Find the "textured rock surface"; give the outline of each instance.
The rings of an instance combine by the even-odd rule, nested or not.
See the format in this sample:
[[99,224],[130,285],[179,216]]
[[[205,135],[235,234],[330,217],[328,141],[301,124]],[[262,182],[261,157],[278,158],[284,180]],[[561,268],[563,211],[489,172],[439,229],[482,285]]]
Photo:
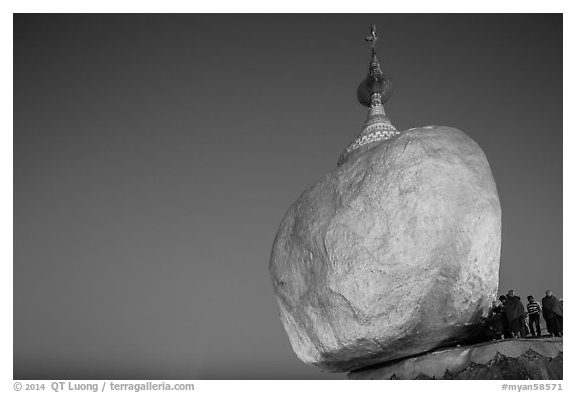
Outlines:
[[534,380],[563,379],[563,342],[561,338],[544,339],[502,340],[470,346],[443,350],[381,366],[348,374],[348,379],[470,379],[477,380],[481,379]]
[[405,131],[399,137],[361,148],[343,165],[325,176],[300,196],[287,212],[276,235],[270,263],[270,272],[280,308],[281,318],[295,352],[304,362],[332,371],[346,371],[420,353],[466,339],[473,335],[482,315],[486,314],[497,289],[500,251],[501,211],[495,184],[485,156],[477,144],[458,129],[434,126]]

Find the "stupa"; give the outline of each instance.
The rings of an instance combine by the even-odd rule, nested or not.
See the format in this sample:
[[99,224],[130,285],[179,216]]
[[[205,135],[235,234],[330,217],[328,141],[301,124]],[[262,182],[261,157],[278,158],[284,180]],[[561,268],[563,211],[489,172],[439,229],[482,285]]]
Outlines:
[[302,193],[285,214],[274,240],[269,269],[283,324],[295,353],[304,362],[329,371],[346,372],[417,355],[442,347],[466,343],[481,334],[483,317],[487,315],[497,292],[501,237],[501,210],[497,190],[487,159],[479,146],[462,131],[446,126],[428,126],[398,132],[383,109],[392,92],[392,81],[382,70],[375,48],[377,34],[374,25],[367,40],[371,43],[371,58],[367,77],[361,83],[357,92],[359,102],[369,108],[367,119],[359,135],[342,153],[335,168]]
[[391,79],[383,73],[376,54],[375,45],[378,37],[376,31],[376,26],[373,24],[370,35],[364,40],[371,42],[371,60],[368,75],[360,84],[358,88],[358,100],[363,105],[369,107],[368,117],[360,134],[343,152],[338,162],[338,166],[342,165],[355,150],[361,147],[372,143],[391,138],[400,134],[386,115],[383,104],[389,99],[393,91],[393,84]]

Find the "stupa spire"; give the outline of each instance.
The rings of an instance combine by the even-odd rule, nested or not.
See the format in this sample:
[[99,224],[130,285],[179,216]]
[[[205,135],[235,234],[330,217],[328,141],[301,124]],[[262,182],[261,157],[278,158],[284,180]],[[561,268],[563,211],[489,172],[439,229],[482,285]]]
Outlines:
[[367,77],[360,83],[357,94],[359,102],[363,105],[369,107],[368,117],[359,136],[347,147],[341,155],[338,162],[338,166],[342,165],[356,150],[363,146],[376,142],[388,139],[400,134],[391,123],[384,110],[383,103],[389,99],[393,90],[392,79],[383,73],[376,54],[375,45],[378,38],[376,31],[376,26],[372,24],[370,35],[364,39],[371,43],[371,60]]

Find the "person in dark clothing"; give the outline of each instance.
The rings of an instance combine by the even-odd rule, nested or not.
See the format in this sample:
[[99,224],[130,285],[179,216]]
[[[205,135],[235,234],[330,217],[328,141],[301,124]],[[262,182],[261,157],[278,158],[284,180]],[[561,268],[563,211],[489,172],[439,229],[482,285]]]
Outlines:
[[525,335],[523,327],[526,314],[525,313],[524,306],[521,301],[519,297],[514,295],[514,291],[510,290],[506,298],[505,307],[505,312],[508,325],[513,337],[516,338],[524,337]]
[[503,304],[501,303],[499,304],[494,300],[486,321],[487,323],[488,331],[484,334],[491,339],[502,339],[505,334],[504,324],[505,320]]
[[509,328],[509,325],[506,317],[505,310],[506,295],[501,295],[499,298],[500,304],[495,308],[494,313],[499,317],[499,321],[502,325],[501,327],[503,338],[512,338],[512,334]]
[[539,303],[534,301],[533,295],[527,297],[528,302],[526,307],[527,309],[529,321],[529,327],[532,337],[541,336],[540,319],[541,307]]
[[543,316],[546,322],[547,329],[552,336],[561,337],[563,332],[563,308],[562,304],[556,297],[552,295],[552,291],[547,290],[546,295],[542,300],[542,306]]

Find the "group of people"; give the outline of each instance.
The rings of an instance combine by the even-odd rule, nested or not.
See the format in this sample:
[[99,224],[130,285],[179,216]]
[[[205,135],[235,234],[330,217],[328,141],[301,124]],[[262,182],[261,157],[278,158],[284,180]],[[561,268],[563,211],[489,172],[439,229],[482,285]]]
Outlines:
[[563,334],[563,306],[562,301],[557,299],[550,290],[546,290],[546,296],[542,298],[541,304],[535,301],[533,296],[527,296],[528,303],[525,308],[520,298],[516,296],[513,290],[510,290],[506,296],[502,295],[499,298],[499,303],[495,302],[488,318],[488,324],[490,332],[493,338],[499,339],[504,338],[523,338],[527,336],[529,331],[532,337],[541,337],[540,316],[542,315],[545,321],[547,330],[553,337],[561,337]]

